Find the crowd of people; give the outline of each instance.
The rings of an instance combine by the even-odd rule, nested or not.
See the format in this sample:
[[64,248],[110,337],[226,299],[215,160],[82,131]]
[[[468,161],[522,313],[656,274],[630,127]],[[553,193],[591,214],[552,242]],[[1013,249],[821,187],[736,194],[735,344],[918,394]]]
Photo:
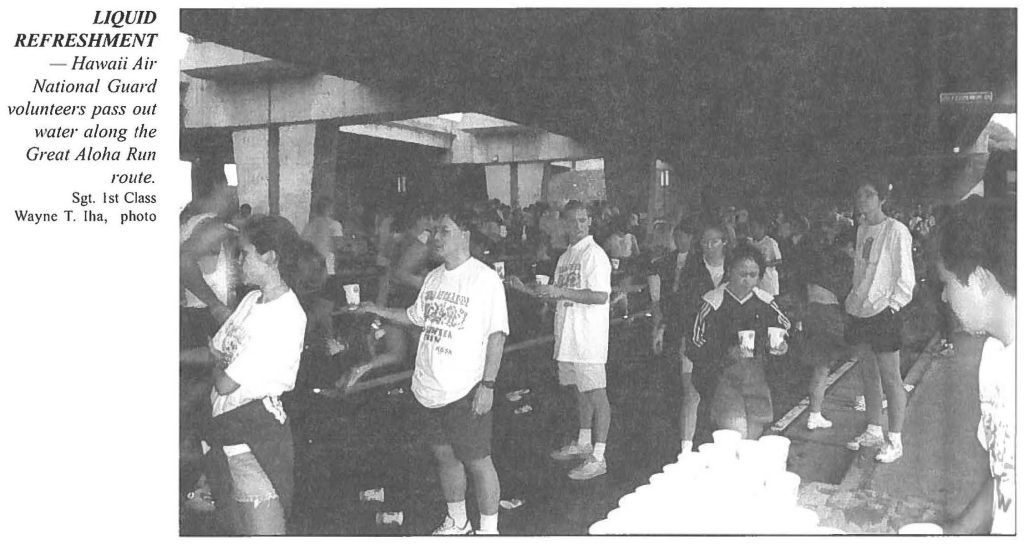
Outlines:
[[[810,431],[833,426],[822,410],[827,373],[834,362],[856,359],[863,384],[865,430],[846,445],[849,449],[879,448],[875,460],[889,464],[903,456],[902,435],[907,399],[900,370],[902,311],[911,301],[920,278],[932,274],[947,285],[945,297],[964,327],[994,336],[984,355],[980,438],[992,456],[993,479],[955,528],[976,529],[1012,507],[1012,394],[1000,378],[1013,371],[1013,306],[1015,299],[1015,220],[996,204],[978,199],[938,211],[924,205],[897,211],[888,206],[892,185],[881,176],[865,176],[852,185],[848,199],[799,212],[781,206],[721,207],[690,217],[652,220],[603,202],[537,203],[521,209],[495,201],[428,206],[417,203],[375,216],[365,256],[348,256],[345,232],[330,199],[315,199],[310,220],[301,233],[285,218],[244,214],[221,186],[187,206],[181,221],[181,434],[186,450],[201,451],[204,462],[189,501],[215,510],[239,534],[284,534],[290,507],[294,460],[287,393],[299,383],[334,384],[318,393],[341,398],[384,370],[410,366],[418,421],[434,457],[448,512],[435,534],[497,534],[500,481],[491,458],[492,408],[506,337],[516,329],[507,296],[535,301],[539,314],[549,316],[559,385],[574,403],[578,434],[550,454],[552,459],[577,461],[567,478],[588,481],[610,471],[605,455],[614,408],[607,397],[607,366],[610,318],[627,314],[638,293],[651,317],[650,348],[655,360],[678,369],[682,400],[679,422],[681,456],[693,451],[699,430],[732,429],[753,440],[762,434],[773,417],[772,395],[765,377],[766,361],[787,354],[808,369]],[[481,517],[475,529],[467,517],[465,494],[471,480]],[[359,346],[358,357],[341,362],[333,357]],[[351,286],[358,283],[369,297],[354,301]],[[979,311],[972,301],[991,300],[993,310]],[[956,318],[943,325],[944,340],[950,338]]]

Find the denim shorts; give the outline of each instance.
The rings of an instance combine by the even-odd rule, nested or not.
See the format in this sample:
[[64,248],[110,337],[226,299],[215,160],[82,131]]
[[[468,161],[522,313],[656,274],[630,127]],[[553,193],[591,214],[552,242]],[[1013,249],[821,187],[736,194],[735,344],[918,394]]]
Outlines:
[[261,503],[278,498],[278,495],[273,485],[251,451],[239,454],[228,456],[227,460],[234,487],[234,499],[239,502],[251,503],[257,508]]

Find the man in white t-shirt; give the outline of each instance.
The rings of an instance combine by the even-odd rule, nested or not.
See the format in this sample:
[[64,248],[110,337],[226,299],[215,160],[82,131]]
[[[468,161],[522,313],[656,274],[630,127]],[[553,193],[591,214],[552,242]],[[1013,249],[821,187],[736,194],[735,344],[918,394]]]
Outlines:
[[979,396],[981,417],[978,427],[978,439],[987,452],[990,478],[986,480],[963,512],[944,529],[949,533],[964,534],[985,533],[1015,535],[1015,407],[1016,213],[1014,204],[973,197],[953,208],[940,225],[939,275],[945,286],[943,294],[967,331],[979,332],[988,336],[984,346],[979,367]]
[[569,472],[569,477],[574,480],[584,480],[606,474],[607,466],[604,455],[612,412],[607,398],[605,365],[607,361],[609,333],[609,295],[611,291],[611,263],[605,252],[589,234],[591,220],[585,204],[571,200],[562,212],[563,226],[569,238],[569,246],[559,259],[556,268],[554,284],[526,288],[519,284],[515,286],[541,298],[557,300],[554,327],[555,344],[554,357],[558,364],[559,383],[563,386],[575,386],[580,425],[578,440],[551,453],[552,458],[563,461],[584,458],[583,463]]
[[431,239],[431,248],[445,263],[427,274],[415,303],[409,309],[383,309],[372,303],[363,305],[363,309],[397,323],[422,327],[412,382],[412,391],[420,405],[419,418],[438,463],[442,491],[449,509],[445,521],[434,531],[434,535],[459,535],[472,533],[473,529],[466,515],[465,496],[467,470],[473,481],[480,514],[480,525],[476,534],[497,534],[497,517],[500,495],[500,485],[491,457],[492,410],[494,382],[499,370],[505,339],[509,331],[504,287],[496,272],[469,254],[472,214],[452,211],[444,213],[436,222]]

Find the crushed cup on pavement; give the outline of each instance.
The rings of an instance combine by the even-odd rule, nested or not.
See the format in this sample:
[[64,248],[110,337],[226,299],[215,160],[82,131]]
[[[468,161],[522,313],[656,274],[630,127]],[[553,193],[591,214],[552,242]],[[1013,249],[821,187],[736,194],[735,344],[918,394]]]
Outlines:
[[532,411],[532,407],[529,405],[524,405],[520,407],[519,407],[514,410],[514,414],[519,415],[526,414]]
[[508,500],[501,500],[499,503],[502,509],[510,510],[515,509],[523,505],[523,500],[517,498],[513,498]]
[[522,398],[530,393],[530,389],[519,389],[506,394],[506,397],[509,401],[514,402],[520,401]]
[[364,490],[360,493],[360,502],[384,502],[384,487],[374,489]]
[[404,512],[384,512],[376,514],[376,521],[378,525],[390,526],[388,525],[402,526],[404,519]]

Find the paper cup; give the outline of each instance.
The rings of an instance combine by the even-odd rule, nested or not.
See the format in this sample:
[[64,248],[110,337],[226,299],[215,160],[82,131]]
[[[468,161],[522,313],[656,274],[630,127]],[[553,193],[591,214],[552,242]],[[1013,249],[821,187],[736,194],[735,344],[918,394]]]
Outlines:
[[494,262],[494,268],[500,278],[504,281],[505,275],[505,262]]
[[742,435],[739,431],[727,429],[721,429],[712,433],[714,444],[721,445],[725,449],[730,450],[735,456],[739,444],[742,439]]
[[611,261],[612,269],[613,271],[617,271],[619,269],[620,261],[619,259],[615,258],[611,258],[610,261]]
[[768,329],[770,351],[774,352],[778,352],[784,340],[786,334],[786,330],[782,328],[770,327]]
[[359,284],[351,284],[345,285],[343,287],[346,297],[347,304],[351,306],[355,306],[360,304],[360,288]]
[[762,455],[767,463],[768,463],[774,468],[780,471],[786,471],[786,463],[788,459],[788,453],[790,446],[790,440],[784,436],[774,435],[768,435],[760,437],[759,441],[763,446],[763,451]]
[[537,274],[539,275],[535,275],[535,280],[536,284],[541,285],[548,285],[550,281],[550,277],[547,275],[543,275]]
[[740,353],[741,357],[749,358],[754,356],[754,351],[756,332],[751,330],[738,331]]
[[[768,496],[777,506],[788,505],[795,505],[797,501],[801,479],[797,474],[790,472],[779,472],[768,476],[765,481],[765,487]],[[816,519],[812,526],[817,524]]]
[[914,523],[903,526],[898,530],[898,534],[905,535],[941,535],[944,533],[942,527],[933,523]]

